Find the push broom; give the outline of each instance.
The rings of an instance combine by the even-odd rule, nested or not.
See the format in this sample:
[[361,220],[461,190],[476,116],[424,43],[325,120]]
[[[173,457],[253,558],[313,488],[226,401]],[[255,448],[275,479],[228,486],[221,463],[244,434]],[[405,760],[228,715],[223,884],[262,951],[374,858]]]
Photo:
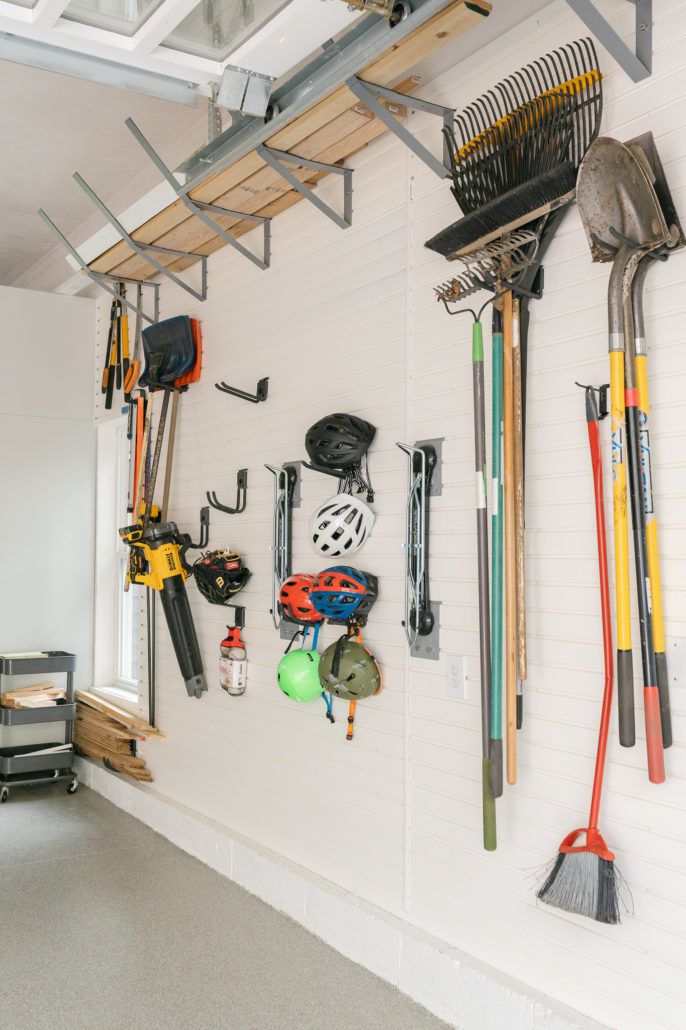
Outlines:
[[[594,387],[585,387],[586,415],[594,488],[604,659],[604,689],[592,795],[588,826],[573,830],[562,842],[552,868],[537,893],[539,900],[562,910],[589,917],[600,922],[614,924],[619,922],[619,878],[614,865],[614,855],[608,848],[599,831],[598,824],[612,703],[614,668],[602,474],[602,466],[597,409]],[[577,843],[585,834],[585,844]]]

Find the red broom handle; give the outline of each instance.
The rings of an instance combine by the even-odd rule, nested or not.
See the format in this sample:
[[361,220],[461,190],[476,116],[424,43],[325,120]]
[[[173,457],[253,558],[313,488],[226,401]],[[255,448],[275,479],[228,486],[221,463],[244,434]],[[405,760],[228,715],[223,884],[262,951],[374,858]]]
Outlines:
[[[588,431],[594,482],[599,575],[602,619],[605,681],[589,821],[589,828],[597,830],[611,712],[614,674],[610,598],[605,523],[603,486],[602,479],[602,459],[600,445],[599,428],[596,414],[595,420],[588,419]],[[595,398],[593,397],[593,408],[595,408]]]

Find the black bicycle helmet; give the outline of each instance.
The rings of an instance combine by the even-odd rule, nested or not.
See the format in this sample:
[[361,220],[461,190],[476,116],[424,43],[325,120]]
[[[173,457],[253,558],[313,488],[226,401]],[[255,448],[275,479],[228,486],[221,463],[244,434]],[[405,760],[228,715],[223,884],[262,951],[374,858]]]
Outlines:
[[306,433],[305,444],[308,455],[313,465],[338,471],[345,471],[360,463],[373,440],[376,432],[376,427],[356,416],[344,413],[334,413],[319,420]]
[[194,564],[192,570],[199,590],[208,602],[219,605],[229,605],[233,603],[232,597],[244,587],[251,575],[250,570],[245,567],[239,554],[229,550],[216,550],[202,554]]

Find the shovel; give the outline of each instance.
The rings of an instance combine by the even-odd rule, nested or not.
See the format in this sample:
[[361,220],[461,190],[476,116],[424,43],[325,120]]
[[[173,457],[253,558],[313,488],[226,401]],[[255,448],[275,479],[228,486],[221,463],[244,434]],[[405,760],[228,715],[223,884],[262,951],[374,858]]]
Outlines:
[[[594,261],[613,261],[608,290],[608,316],[611,386],[612,448],[616,602],[617,612],[617,672],[620,744],[629,747],[635,745],[635,724],[630,619],[627,498],[627,468],[631,486],[637,590],[643,666],[644,698],[649,775],[652,782],[664,781],[664,763],[654,647],[639,448],[639,427],[633,335],[632,281],[640,260],[648,253],[671,242],[671,234],[643,163],[628,146],[608,137],[601,137],[593,143],[580,167],[577,189],[577,201]],[[625,329],[630,342],[629,359],[625,364]]]

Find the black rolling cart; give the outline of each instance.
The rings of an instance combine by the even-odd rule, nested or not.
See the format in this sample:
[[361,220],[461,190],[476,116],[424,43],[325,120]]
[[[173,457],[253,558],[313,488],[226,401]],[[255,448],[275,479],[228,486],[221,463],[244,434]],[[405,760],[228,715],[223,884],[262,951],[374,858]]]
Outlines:
[[0,725],[7,726],[32,724],[65,723],[64,742],[70,746],[61,751],[36,755],[35,751],[55,746],[54,742],[0,748],[0,804],[8,800],[11,787],[21,785],[36,785],[68,780],[67,793],[75,793],[78,787],[78,779],[72,768],[74,754],[73,730],[76,713],[74,678],[76,656],[67,652],[51,651],[39,657],[0,656],[0,696],[3,690],[3,678],[9,676],[66,674],[66,702],[50,707],[31,709],[0,708]]

